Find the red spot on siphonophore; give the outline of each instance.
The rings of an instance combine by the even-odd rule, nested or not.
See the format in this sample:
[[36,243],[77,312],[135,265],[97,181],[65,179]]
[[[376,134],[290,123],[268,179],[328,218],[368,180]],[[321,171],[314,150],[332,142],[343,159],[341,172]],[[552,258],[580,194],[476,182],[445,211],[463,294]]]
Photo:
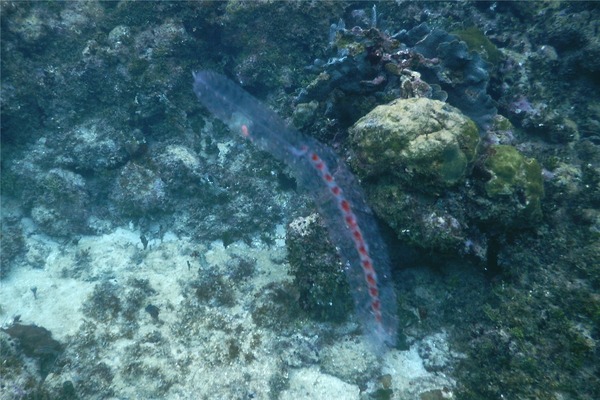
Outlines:
[[369,260],[364,260],[363,262],[362,260],[362,265],[365,270],[370,272],[373,271],[373,267],[371,261]]
[[248,138],[250,135],[248,127],[245,124],[241,126],[241,133],[243,137]]
[[356,241],[361,241],[363,240],[361,232],[357,230],[354,230],[353,232],[353,236]]
[[324,175],[324,178],[326,182],[332,182],[333,180],[333,176],[328,173]]
[[347,213],[350,212],[350,205],[348,201],[344,199],[340,203],[340,205],[343,211]]
[[312,153],[311,156],[312,161],[317,161],[319,160],[319,156],[315,153]]
[[315,166],[318,170],[322,171],[324,168],[324,164],[321,162],[319,162],[315,164]]
[[371,287],[369,290],[372,297],[377,297],[379,294],[378,289],[375,287]]
[[331,192],[336,196],[339,196],[341,192],[341,190],[338,186],[334,186],[331,188]]
[[366,276],[367,281],[370,286],[375,286],[376,284],[376,280],[372,273],[368,273]]
[[356,219],[351,215],[347,215],[345,218],[345,220],[349,228],[353,229],[354,228],[357,226]]
[[373,310],[378,311],[380,310],[380,305],[381,305],[379,300],[374,300],[371,305]]

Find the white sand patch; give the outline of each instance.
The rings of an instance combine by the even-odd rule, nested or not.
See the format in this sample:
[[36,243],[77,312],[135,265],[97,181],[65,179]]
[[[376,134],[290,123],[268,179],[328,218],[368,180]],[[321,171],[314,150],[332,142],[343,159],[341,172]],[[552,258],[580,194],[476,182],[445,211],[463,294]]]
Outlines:
[[304,400],[323,399],[354,400],[359,399],[360,391],[358,386],[349,384],[335,377],[321,373],[318,368],[308,368],[295,371],[290,375],[290,388],[282,393],[281,392],[280,400]]
[[443,373],[434,372],[430,372],[425,369],[423,361],[417,350],[417,345],[413,345],[408,351],[391,351],[386,354],[382,370],[382,374],[390,374],[392,378],[392,388],[394,395],[393,399],[418,399],[423,392],[435,391],[451,395],[449,389],[455,387],[455,382]]
[[[60,341],[69,335],[76,334],[83,316],[80,311],[81,304],[93,289],[93,284],[72,279],[62,279],[45,270],[22,267],[14,270],[7,279],[2,282],[0,293],[0,310],[2,310],[2,321],[4,325],[18,315],[23,324],[33,324],[44,327],[52,332],[54,338]],[[37,288],[35,299],[31,288]]]

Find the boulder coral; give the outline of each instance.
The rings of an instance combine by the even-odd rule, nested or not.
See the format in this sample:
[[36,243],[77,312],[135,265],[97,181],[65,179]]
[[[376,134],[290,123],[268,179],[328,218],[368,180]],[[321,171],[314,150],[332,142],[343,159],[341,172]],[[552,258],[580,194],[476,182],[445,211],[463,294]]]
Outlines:
[[355,155],[351,160],[352,165],[358,173],[364,177],[376,177],[380,175],[391,175],[393,180],[413,188],[429,192],[451,187],[463,181],[475,156],[479,138],[477,127],[470,119],[461,114],[459,110],[443,102],[424,98],[397,99],[388,104],[379,106],[362,118],[350,129],[351,145]]

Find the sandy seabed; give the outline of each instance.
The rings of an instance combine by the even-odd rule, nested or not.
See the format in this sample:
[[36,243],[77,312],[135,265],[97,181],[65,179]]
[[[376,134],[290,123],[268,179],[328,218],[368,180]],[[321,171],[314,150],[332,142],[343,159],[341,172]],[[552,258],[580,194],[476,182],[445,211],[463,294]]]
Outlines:
[[[270,300],[265,294],[278,284],[292,282],[286,259],[284,226],[277,227],[274,244],[236,242],[226,247],[220,241],[202,243],[167,232],[143,245],[140,232],[131,224],[103,235],[83,237],[61,243],[40,233],[30,219],[23,219],[27,253],[12,266],[10,274],[1,282],[0,308],[3,327],[9,326],[18,315],[21,324],[34,324],[50,330],[54,338],[66,347],[57,360],[56,366],[41,384],[49,388],[59,387],[67,380],[87,398],[246,399],[360,399],[378,390],[386,390],[392,399],[417,399],[428,391],[451,399],[454,381],[442,372],[427,372],[417,349],[425,343],[440,352],[440,358],[452,358],[443,333],[413,344],[408,351],[390,350],[380,359],[370,353],[367,345],[356,335],[342,335],[333,343],[323,344],[311,322],[298,322],[297,332],[282,332],[278,327],[257,325],[251,314]],[[27,359],[30,369],[5,384],[1,399],[17,398],[13,389],[26,379],[22,374],[36,374],[35,360]],[[234,271],[240,260],[252,260],[252,270],[242,277]],[[146,309],[149,304],[157,308],[160,314],[154,317]],[[202,302],[199,291],[208,292]]]

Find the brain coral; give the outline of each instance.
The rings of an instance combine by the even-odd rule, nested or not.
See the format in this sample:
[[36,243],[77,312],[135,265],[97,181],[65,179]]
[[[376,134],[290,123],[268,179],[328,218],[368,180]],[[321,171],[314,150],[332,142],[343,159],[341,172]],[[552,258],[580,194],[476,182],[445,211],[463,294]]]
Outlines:
[[440,101],[424,98],[397,99],[388,104],[379,106],[358,121],[350,130],[352,148],[354,155],[350,161],[355,170],[363,177],[392,176],[393,180],[406,186],[425,191],[433,191],[453,186],[464,179],[475,156],[479,138],[477,125],[457,109]]

